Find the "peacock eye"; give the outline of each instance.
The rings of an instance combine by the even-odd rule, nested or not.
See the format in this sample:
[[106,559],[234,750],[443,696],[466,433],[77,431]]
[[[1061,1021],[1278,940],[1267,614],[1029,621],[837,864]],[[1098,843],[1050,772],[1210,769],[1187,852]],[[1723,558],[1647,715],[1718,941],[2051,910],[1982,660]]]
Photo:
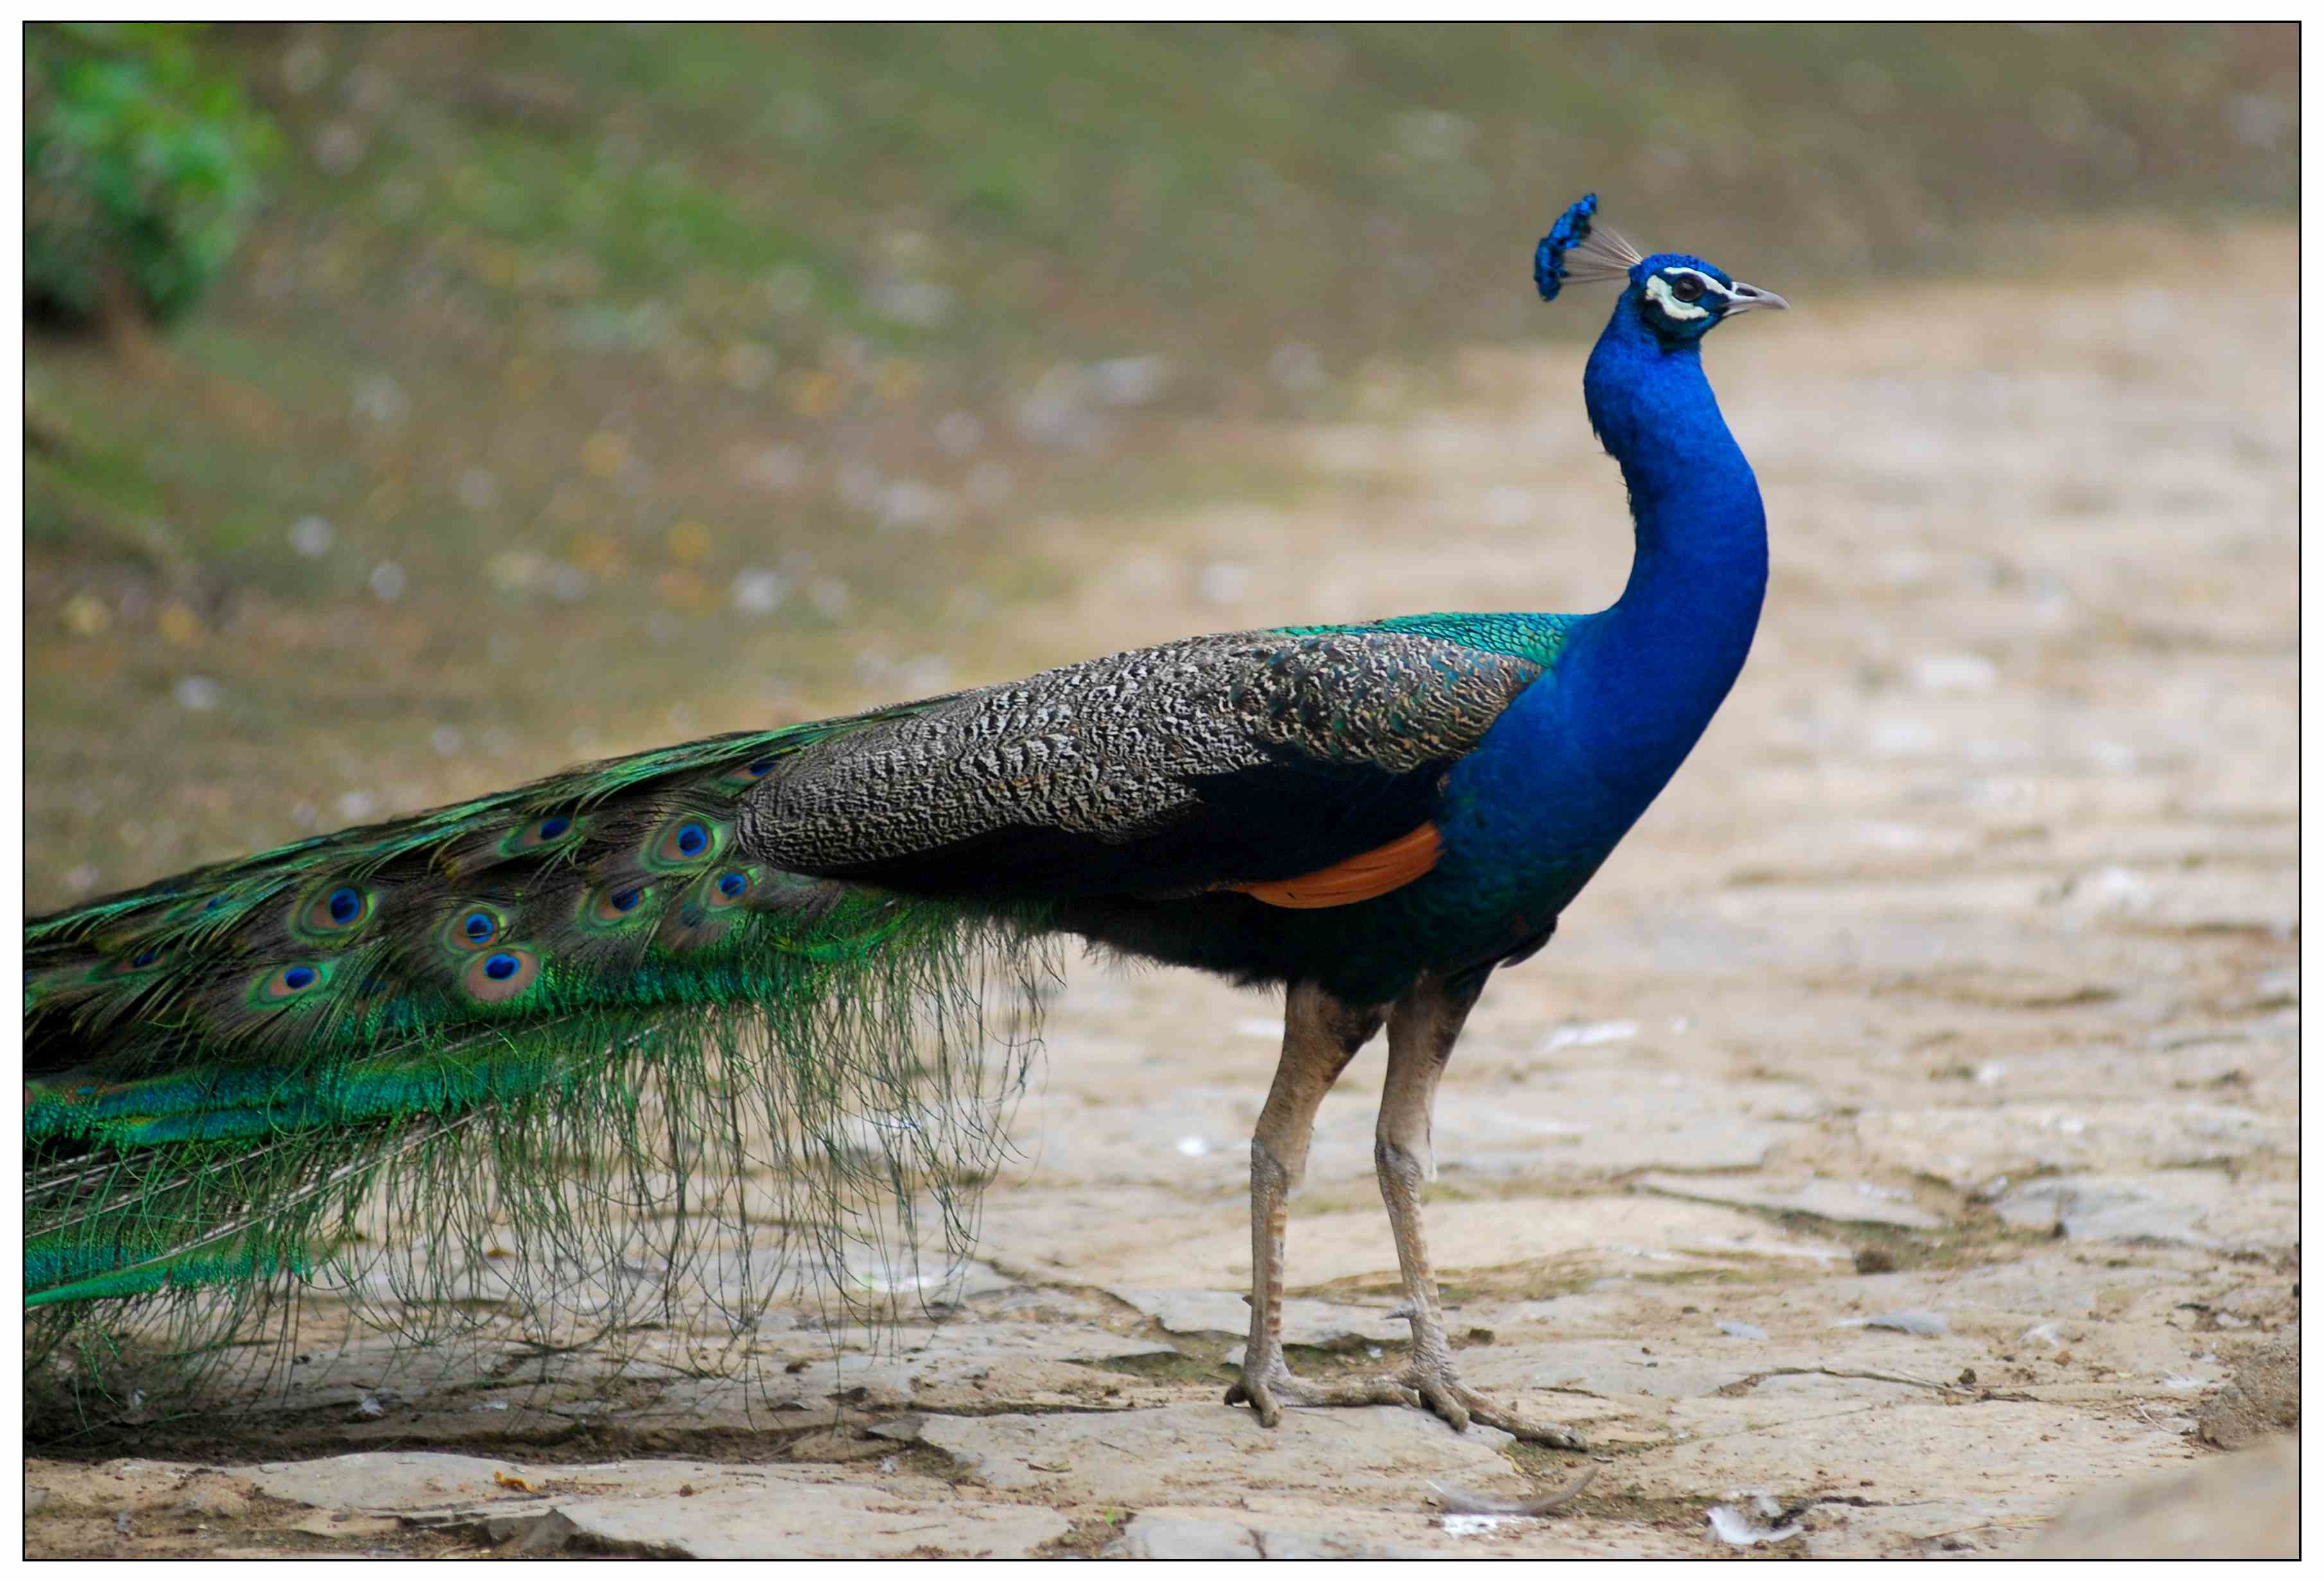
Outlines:
[[1672,278],[1671,293],[1677,300],[1686,303],[1695,303],[1703,295],[1704,286],[1701,279],[1692,275],[1679,275]]

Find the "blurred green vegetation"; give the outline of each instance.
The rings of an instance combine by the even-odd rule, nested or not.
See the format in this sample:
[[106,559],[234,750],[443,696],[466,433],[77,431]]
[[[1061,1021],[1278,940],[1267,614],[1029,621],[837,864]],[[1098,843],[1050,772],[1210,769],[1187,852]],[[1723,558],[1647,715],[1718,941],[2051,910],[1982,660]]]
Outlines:
[[27,312],[68,322],[90,323],[110,310],[171,321],[189,309],[227,265],[260,196],[262,170],[278,151],[272,126],[249,106],[234,76],[197,58],[194,30],[183,24],[45,23],[26,27],[25,281]]
[[2296,161],[2296,37],[2288,27],[1789,27],[1688,23],[1648,27],[1244,28],[245,26],[162,34],[136,113],[163,126],[202,82],[234,82],[290,150],[230,268],[157,353],[36,336],[27,367],[32,890],[38,905],[274,840],[500,784],[574,757],[961,681],[990,663],[1045,662],[1038,612],[1064,584],[1028,529],[1046,517],[1290,488],[1259,447],[1214,443],[1240,424],[1406,400],[1455,343],[1594,333],[1593,313],[1542,309],[1528,278],[1539,230],[1586,189],[1637,241],[1698,251],[1798,298],[1912,274],[2027,267],[2043,226],[2088,216],[2153,215],[2160,248],[2237,213],[2290,214]]

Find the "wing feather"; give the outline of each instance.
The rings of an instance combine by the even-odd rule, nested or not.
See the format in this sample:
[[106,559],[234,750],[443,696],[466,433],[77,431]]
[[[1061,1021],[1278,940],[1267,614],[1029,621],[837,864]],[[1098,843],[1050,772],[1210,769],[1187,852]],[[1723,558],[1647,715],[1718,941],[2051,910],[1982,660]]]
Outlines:
[[1307,893],[1332,893],[1384,880],[1413,861],[1443,771],[1475,747],[1515,697],[1545,671],[1547,658],[1464,643],[1452,636],[1389,624],[1363,628],[1231,633],[1133,650],[971,693],[802,749],[748,801],[739,823],[745,847],[786,869],[922,890],[1058,896],[1123,893],[1156,896],[1277,884],[1323,871],[1403,839],[1416,843]]

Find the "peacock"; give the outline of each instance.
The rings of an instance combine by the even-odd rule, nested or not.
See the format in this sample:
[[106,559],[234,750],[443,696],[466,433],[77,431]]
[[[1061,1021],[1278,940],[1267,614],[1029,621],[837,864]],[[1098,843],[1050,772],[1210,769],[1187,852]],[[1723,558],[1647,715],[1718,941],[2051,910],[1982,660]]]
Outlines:
[[[1623,282],[1582,381],[1588,419],[1628,484],[1637,553],[1619,600],[1596,614],[1436,613],[1199,636],[848,717],[731,734],[567,770],[518,789],[214,865],[25,924],[25,1279],[29,1367],[119,1365],[147,1319],[207,1313],[221,1329],[152,1344],[197,1357],[227,1346],[258,1302],[321,1283],[417,1302],[571,1316],[640,1281],[672,1298],[691,1280],[736,1290],[735,1263],[851,1256],[881,1199],[934,1200],[951,1240],[973,1237],[974,1200],[1033,1047],[1052,940],[1285,990],[1283,1051],[1250,1143],[1251,1332],[1230,1402],[1274,1427],[1286,1406],[1397,1403],[1556,1445],[1580,1441],[1468,1389],[1455,1370],[1422,1223],[1434,1089],[1489,975],[1526,959],[1686,758],[1742,668],[1767,577],[1763,501],[1702,369],[1702,338],[1730,316],[1788,304],[1693,255],[1641,253],[1599,221],[1594,194],[1565,209],[1535,252],[1540,296],[1582,281]],[[1409,1366],[1381,1378],[1323,1385],[1291,1374],[1281,1338],[1286,1214],[1321,1099],[1360,1049],[1385,1026],[1388,1051],[1375,1152],[1413,1339]],[[772,1210],[732,1182],[782,1182]]]

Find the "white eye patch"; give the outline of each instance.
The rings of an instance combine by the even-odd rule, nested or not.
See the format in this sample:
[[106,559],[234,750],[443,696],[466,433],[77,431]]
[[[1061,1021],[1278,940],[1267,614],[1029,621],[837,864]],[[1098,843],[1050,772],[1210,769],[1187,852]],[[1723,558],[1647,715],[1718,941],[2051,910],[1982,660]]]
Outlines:
[[[1667,317],[1681,321],[1702,319],[1711,317],[1711,310],[1699,303],[1682,302],[1673,294],[1669,281],[1662,273],[1649,278],[1646,285],[1646,294],[1655,302]],[[1721,296],[1733,300],[1734,293],[1711,278],[1695,270],[1675,271],[1701,282],[1706,291],[1716,291]]]

